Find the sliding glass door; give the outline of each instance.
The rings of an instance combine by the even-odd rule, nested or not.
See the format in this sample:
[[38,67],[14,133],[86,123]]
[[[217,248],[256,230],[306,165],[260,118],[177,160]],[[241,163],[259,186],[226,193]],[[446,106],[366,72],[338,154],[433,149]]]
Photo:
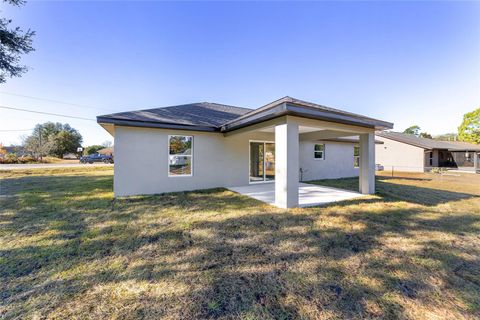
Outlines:
[[275,144],[268,142],[257,142],[252,141],[250,144],[250,182],[252,183],[259,182],[274,181],[275,175]]

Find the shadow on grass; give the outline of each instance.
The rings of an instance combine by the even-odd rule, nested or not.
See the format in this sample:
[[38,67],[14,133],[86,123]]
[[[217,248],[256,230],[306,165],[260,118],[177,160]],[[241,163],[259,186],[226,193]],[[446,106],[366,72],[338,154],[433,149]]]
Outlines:
[[[479,197],[479,194],[474,194],[444,190],[394,183],[390,183],[389,180],[424,180],[431,181],[427,179],[404,178],[376,177],[376,194],[380,196],[382,201],[404,201],[421,205],[434,206],[445,203]],[[344,178],[342,179],[333,179],[309,181],[307,183],[355,191],[358,191],[358,178]],[[356,202],[353,199],[353,202],[349,201],[342,202],[346,204]],[[361,200],[360,198],[359,202],[366,201],[376,201],[374,200]]]
[[[466,258],[464,244],[453,244],[441,237],[420,241],[409,251],[385,246],[384,239],[393,235],[403,239],[414,239],[418,233],[439,233],[463,237],[480,233],[480,214],[476,213],[460,213],[429,218],[421,216],[426,208],[387,205],[399,200],[406,201],[408,192],[417,200],[426,198],[427,189],[400,185],[379,185],[380,198],[337,203],[328,208],[315,208],[288,211],[273,209],[256,201],[223,189],[118,199],[112,207],[111,198],[101,195],[111,192],[111,176],[67,177],[14,179],[18,189],[7,189],[16,196],[3,201],[0,212],[3,234],[9,241],[9,248],[0,248],[0,273],[1,305],[8,317],[24,317],[32,314],[32,308],[47,314],[56,309],[64,317],[81,315],[87,317],[97,307],[106,311],[94,316],[111,316],[109,305],[118,305],[119,317],[220,318],[312,318],[330,315],[340,318],[406,318],[405,309],[398,299],[406,299],[429,308],[437,303],[430,297],[440,294],[428,279],[433,274],[453,289],[465,308],[461,312],[473,314],[479,312],[480,283],[479,279],[480,261]],[[143,294],[130,300],[91,292],[102,286],[119,286],[127,280],[152,286],[164,283],[187,288],[169,295]],[[470,198],[450,191],[433,201],[420,203],[429,205]],[[380,210],[358,209],[358,204],[387,204]],[[469,252],[478,258],[480,251],[474,246]],[[29,236],[39,241],[25,243]],[[355,181],[341,181],[344,186]],[[77,199],[71,201],[72,191]]]

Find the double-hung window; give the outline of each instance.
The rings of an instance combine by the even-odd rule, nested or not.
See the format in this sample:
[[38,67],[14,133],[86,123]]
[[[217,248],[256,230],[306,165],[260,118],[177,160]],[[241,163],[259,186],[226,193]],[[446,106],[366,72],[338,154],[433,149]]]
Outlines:
[[314,147],[314,159],[317,160],[324,160],[325,158],[325,145],[323,144],[315,144]]
[[358,146],[354,146],[354,168],[359,168],[360,162],[359,155],[360,147]]
[[168,137],[169,150],[168,165],[168,176],[193,176],[193,136],[172,135]]

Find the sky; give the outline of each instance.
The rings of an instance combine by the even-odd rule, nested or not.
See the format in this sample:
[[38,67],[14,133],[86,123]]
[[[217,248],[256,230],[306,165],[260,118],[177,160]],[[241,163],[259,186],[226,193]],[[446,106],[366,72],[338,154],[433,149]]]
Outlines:
[[33,47],[37,50],[23,57],[22,62],[30,67],[28,73],[0,85],[0,106],[14,107],[86,118],[91,120],[73,119],[0,109],[0,140],[4,145],[18,144],[35,124],[50,121],[68,123],[83,134],[85,146],[114,139],[94,121],[96,116],[109,113],[207,101],[256,108],[287,95],[293,97],[392,122],[398,132],[414,124],[433,135],[456,131],[465,113],[480,107],[480,2],[200,2],[30,1],[19,9],[4,3],[0,5],[1,15],[13,19],[12,25],[36,31]]

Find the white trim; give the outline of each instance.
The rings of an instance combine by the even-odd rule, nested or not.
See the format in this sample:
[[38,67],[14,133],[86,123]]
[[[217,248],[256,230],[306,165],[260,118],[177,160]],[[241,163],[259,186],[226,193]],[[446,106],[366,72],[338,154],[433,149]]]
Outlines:
[[[360,168],[360,146],[358,145],[354,145],[353,160],[354,160],[353,163],[353,168],[356,169]],[[355,156],[355,148],[358,148],[358,152],[359,150],[358,156]],[[355,159],[357,159],[358,157],[358,166],[355,165]]]
[[[313,159],[316,161],[320,161],[325,160],[325,156],[326,144],[324,143],[314,143]],[[315,146],[318,145],[323,145],[323,150],[315,150]],[[322,153],[322,157],[320,158],[316,158],[315,155],[317,152],[321,152]]]
[[[194,159],[194,136],[192,135],[172,134],[173,135],[168,135],[167,144],[167,171],[168,177],[192,177],[193,175]],[[191,161],[191,173],[189,174],[174,175],[170,174],[170,155],[171,157],[170,150],[170,138],[175,136],[190,137],[192,138],[191,150],[191,154],[189,155],[179,155],[180,156],[190,157]],[[177,156],[177,155],[173,155],[173,156]]]
[[264,170],[263,176],[263,180],[261,181],[250,181],[251,157],[251,150],[250,143],[253,142],[259,143],[263,143],[264,147],[264,154],[265,152],[267,143],[270,143],[275,145],[275,141],[259,140],[249,140],[248,142],[248,146],[249,154],[248,161],[249,165],[248,166],[248,178],[249,184],[255,184],[274,183],[276,179],[266,181],[265,159],[264,155],[263,164],[263,172]]

